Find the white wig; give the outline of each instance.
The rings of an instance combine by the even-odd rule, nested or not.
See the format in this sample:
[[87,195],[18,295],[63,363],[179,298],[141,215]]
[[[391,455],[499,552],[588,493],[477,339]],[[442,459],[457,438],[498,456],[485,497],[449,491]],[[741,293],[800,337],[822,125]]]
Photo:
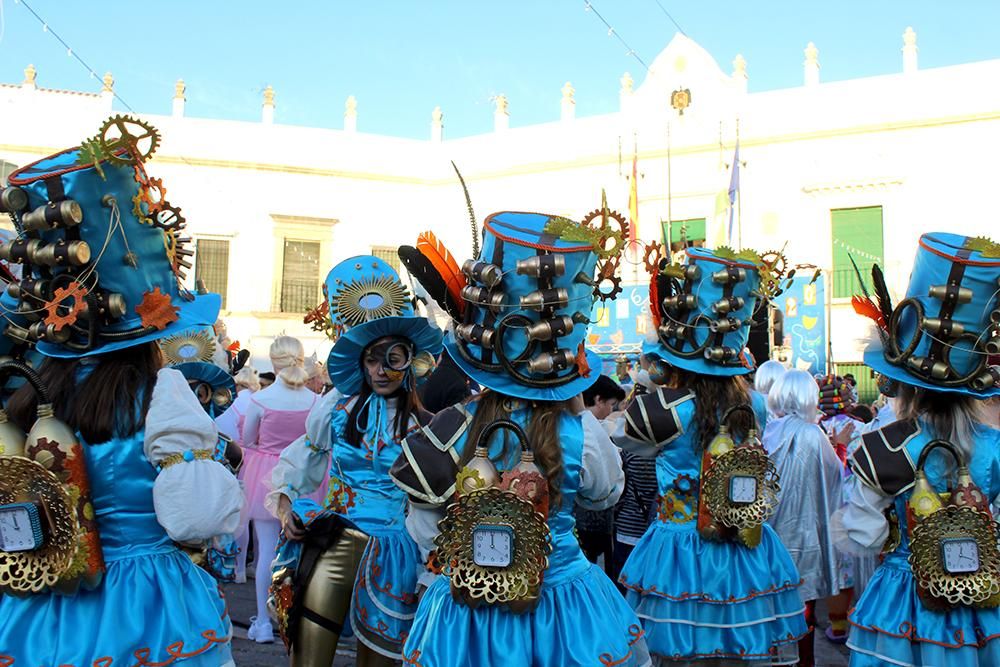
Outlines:
[[757,370],[754,377],[754,387],[756,391],[767,396],[777,380],[786,373],[786,368],[781,362],[774,360],[770,360],[763,363]]
[[810,423],[816,423],[818,415],[818,402],[819,392],[817,383],[808,372],[800,370],[789,370],[780,377],[773,385],[768,395],[768,407],[778,417],[794,415]]

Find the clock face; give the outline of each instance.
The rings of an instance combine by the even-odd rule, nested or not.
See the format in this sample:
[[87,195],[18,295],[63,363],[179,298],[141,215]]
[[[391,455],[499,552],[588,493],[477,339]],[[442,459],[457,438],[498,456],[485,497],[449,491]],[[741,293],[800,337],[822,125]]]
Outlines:
[[479,526],[473,530],[473,560],[476,565],[484,567],[508,567],[513,561],[514,540],[513,531],[509,526],[487,524]]
[[970,538],[956,538],[942,541],[942,557],[944,570],[950,574],[972,573],[979,570],[980,562],[977,542]]
[[730,478],[729,498],[731,502],[741,504],[746,504],[754,502],[757,498],[757,477],[736,475]]
[[35,524],[38,520],[36,515],[34,524],[28,507],[22,505],[0,507],[0,551],[15,552],[32,550],[40,546],[36,541]]

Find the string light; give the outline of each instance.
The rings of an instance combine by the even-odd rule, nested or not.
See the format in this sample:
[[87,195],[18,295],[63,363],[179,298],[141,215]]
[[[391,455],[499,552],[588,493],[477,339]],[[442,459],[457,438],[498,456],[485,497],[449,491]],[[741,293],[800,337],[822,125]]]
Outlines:
[[585,0],[584,5],[585,11],[591,12],[604,24],[607,29],[607,33],[609,37],[614,37],[626,48],[626,56],[631,56],[639,62],[645,70],[649,71],[649,67],[637,53],[598,11],[589,0]]
[[662,5],[659,0],[653,0],[660,9],[674,25],[677,29],[682,35],[687,36],[685,32],[679,24],[666,9]]

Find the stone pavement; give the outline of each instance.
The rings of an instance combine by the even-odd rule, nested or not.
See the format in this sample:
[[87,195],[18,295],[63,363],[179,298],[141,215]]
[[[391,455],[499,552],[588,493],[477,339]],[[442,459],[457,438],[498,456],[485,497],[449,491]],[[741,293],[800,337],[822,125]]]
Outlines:
[[[289,663],[282,642],[277,638],[275,644],[257,644],[246,639],[246,631],[249,624],[249,618],[256,613],[253,583],[251,578],[247,584],[228,585],[224,587],[228,599],[236,637],[233,643],[234,659],[237,667],[284,667]],[[819,625],[815,642],[817,667],[846,667],[848,663],[848,652],[846,647],[832,644],[824,637],[822,630],[827,625],[825,605],[819,604],[817,610]],[[342,641],[333,667],[346,667],[355,665],[354,639]]]

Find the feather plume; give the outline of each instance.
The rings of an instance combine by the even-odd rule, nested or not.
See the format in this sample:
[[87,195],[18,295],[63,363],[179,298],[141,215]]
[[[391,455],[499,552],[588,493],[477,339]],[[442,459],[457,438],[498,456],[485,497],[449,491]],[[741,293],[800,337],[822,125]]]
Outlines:
[[465,198],[470,220],[472,232],[473,255],[474,259],[479,257],[479,235],[478,226],[471,199],[469,192],[463,177],[454,161],[450,161],[461,184]]
[[860,286],[861,290],[865,298],[870,298],[870,294],[868,290],[864,279],[857,264],[852,255],[848,252],[848,257],[853,267]]
[[447,289],[453,300],[457,305],[460,313],[464,313],[465,303],[461,295],[462,288],[468,284],[465,276],[461,271],[457,262],[449,251],[433,232],[426,231],[418,235],[416,249],[427,258],[438,273],[444,280]]
[[877,264],[873,264],[871,272],[872,276],[873,286],[879,308],[886,323],[891,320],[893,309],[891,298],[885,280],[882,270]]
[[874,301],[868,296],[853,295],[852,300],[852,305],[856,313],[873,320],[879,328],[880,334],[887,329],[887,323],[883,316],[881,311]]
[[652,320],[655,327],[659,329],[662,319],[659,303],[660,299],[658,293],[660,271],[655,271],[651,276],[649,288],[649,307]]
[[414,279],[418,281],[432,298],[455,320],[461,320],[461,311],[459,305],[453,298],[447,287],[445,280],[437,271],[429,259],[418,250],[411,246],[404,245],[399,247],[397,253],[403,265]]

